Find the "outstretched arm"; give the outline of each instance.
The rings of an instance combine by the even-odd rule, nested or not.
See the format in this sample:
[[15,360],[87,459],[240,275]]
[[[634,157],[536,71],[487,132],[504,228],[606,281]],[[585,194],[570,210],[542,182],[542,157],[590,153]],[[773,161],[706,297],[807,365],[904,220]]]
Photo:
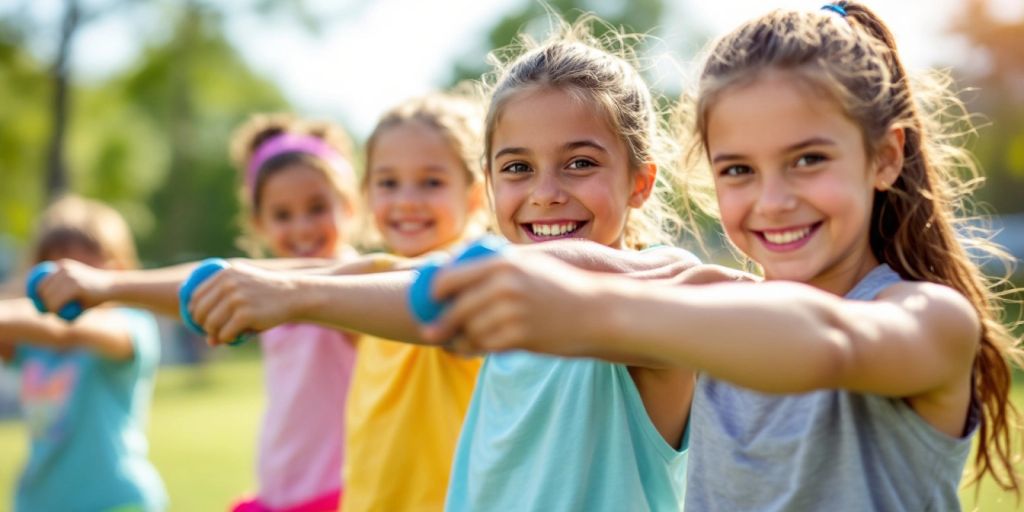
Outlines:
[[112,317],[112,312],[101,310],[90,310],[74,323],[69,324],[52,315],[40,315],[27,299],[0,299],[0,327],[7,349],[4,355],[5,360],[13,355],[13,341],[27,343],[57,349],[66,349],[76,347],[87,348],[106,358],[119,360],[133,358],[134,350],[131,335],[127,330],[120,328],[117,320]]
[[[50,311],[59,311],[68,301],[79,300],[86,309],[107,302],[118,302],[134,305],[172,316],[178,316],[178,290],[181,285],[198,266],[200,262],[190,262],[156,269],[136,270],[112,270],[95,268],[73,260],[64,259],[57,262],[57,270],[39,284],[39,294]],[[357,258],[351,263],[339,263],[335,260],[299,258],[265,259],[253,260],[238,258],[229,260],[235,264],[241,263],[271,270],[322,273],[329,271],[350,272],[354,273],[367,271],[368,265]]]
[[619,276],[581,271],[567,265],[503,258],[450,270],[439,276],[435,290],[439,298],[455,297],[451,310],[435,325],[425,330],[426,339],[439,341],[459,333],[468,350],[524,349],[570,356],[597,357],[645,367],[691,367],[745,387],[768,392],[798,392],[823,388],[841,388],[890,396],[912,396],[934,390],[969,373],[980,334],[979,320],[967,300],[949,288],[925,283],[902,283],[892,286],[875,301],[849,301],[802,284],[780,282],[715,284],[704,286],[654,286]]
[[243,332],[265,330],[286,322],[309,322],[401,341],[423,343],[407,305],[408,288],[413,278],[413,272],[399,271],[362,275],[324,276],[269,271],[251,266],[239,264],[218,273],[198,287],[193,295],[190,310],[193,319],[205,329],[212,343],[224,343],[232,340]]
[[579,239],[567,239],[547,242],[540,244],[517,246],[516,251],[525,254],[538,253],[553,257],[579,268],[596,272],[626,274],[633,278],[646,279],[671,279],[700,263],[699,259],[690,252],[680,248],[665,246],[645,251],[631,251],[615,249],[592,241]]

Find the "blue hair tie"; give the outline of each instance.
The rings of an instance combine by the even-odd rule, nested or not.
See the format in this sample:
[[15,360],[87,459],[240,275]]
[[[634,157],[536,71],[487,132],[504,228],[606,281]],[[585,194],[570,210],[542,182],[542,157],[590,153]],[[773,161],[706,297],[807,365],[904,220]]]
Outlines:
[[843,17],[847,17],[847,12],[843,6],[836,4],[827,4],[822,7],[823,10],[828,10],[838,14]]

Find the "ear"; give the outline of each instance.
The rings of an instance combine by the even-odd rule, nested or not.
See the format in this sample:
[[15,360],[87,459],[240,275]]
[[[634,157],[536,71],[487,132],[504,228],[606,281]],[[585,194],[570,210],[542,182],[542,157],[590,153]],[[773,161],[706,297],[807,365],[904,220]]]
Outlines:
[[903,168],[904,156],[905,132],[903,128],[892,128],[882,140],[879,146],[875,163],[874,189],[881,191],[888,190],[894,184]]
[[640,166],[632,178],[632,190],[628,202],[629,206],[633,208],[641,208],[652,192],[657,176],[658,169],[656,164],[652,162],[646,162]]

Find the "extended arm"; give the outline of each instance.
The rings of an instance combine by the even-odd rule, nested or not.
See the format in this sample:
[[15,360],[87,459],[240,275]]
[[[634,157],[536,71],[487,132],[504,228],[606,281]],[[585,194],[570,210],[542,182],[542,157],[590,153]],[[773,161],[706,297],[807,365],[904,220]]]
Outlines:
[[407,295],[414,274],[406,270],[363,275],[321,276],[267,271],[249,266],[237,265],[218,273],[198,287],[193,295],[190,311],[193,317],[209,334],[210,341],[223,343],[232,340],[243,331],[261,331],[286,322],[310,322],[395,340],[422,343],[416,324],[409,313]]
[[625,352],[658,363],[692,367],[745,387],[768,392],[798,392],[831,387],[897,397],[917,396],[946,386],[969,373],[980,335],[979,321],[966,299],[947,287],[920,283],[895,284],[875,301],[849,301],[801,284],[774,282],[662,288],[643,287],[621,280],[605,279],[598,287],[602,300],[594,303],[598,313],[591,332],[593,347],[577,347],[581,354],[611,356]]
[[8,349],[4,356],[7,360],[12,354],[14,341],[58,349],[78,347],[89,349],[104,357],[111,359],[129,359],[133,357],[134,349],[130,333],[118,327],[118,323],[110,311],[98,310],[88,311],[74,323],[69,324],[52,315],[40,315],[27,299],[9,299],[0,301],[0,329],[3,333],[4,344]]

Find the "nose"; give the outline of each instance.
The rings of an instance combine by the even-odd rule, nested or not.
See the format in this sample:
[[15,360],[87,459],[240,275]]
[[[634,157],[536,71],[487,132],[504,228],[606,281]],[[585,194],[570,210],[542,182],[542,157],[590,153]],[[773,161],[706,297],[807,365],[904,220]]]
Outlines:
[[395,204],[398,208],[408,210],[414,208],[418,204],[420,197],[418,192],[415,187],[407,186],[403,186],[398,189],[395,194]]
[[559,177],[556,172],[542,170],[535,176],[533,185],[530,196],[531,203],[538,206],[547,206],[561,204],[566,201],[566,194]]
[[763,173],[762,180],[759,194],[755,209],[755,212],[761,215],[770,216],[777,215],[791,211],[795,209],[797,205],[797,199],[791,188],[791,186],[783,176],[775,176],[770,173]]

